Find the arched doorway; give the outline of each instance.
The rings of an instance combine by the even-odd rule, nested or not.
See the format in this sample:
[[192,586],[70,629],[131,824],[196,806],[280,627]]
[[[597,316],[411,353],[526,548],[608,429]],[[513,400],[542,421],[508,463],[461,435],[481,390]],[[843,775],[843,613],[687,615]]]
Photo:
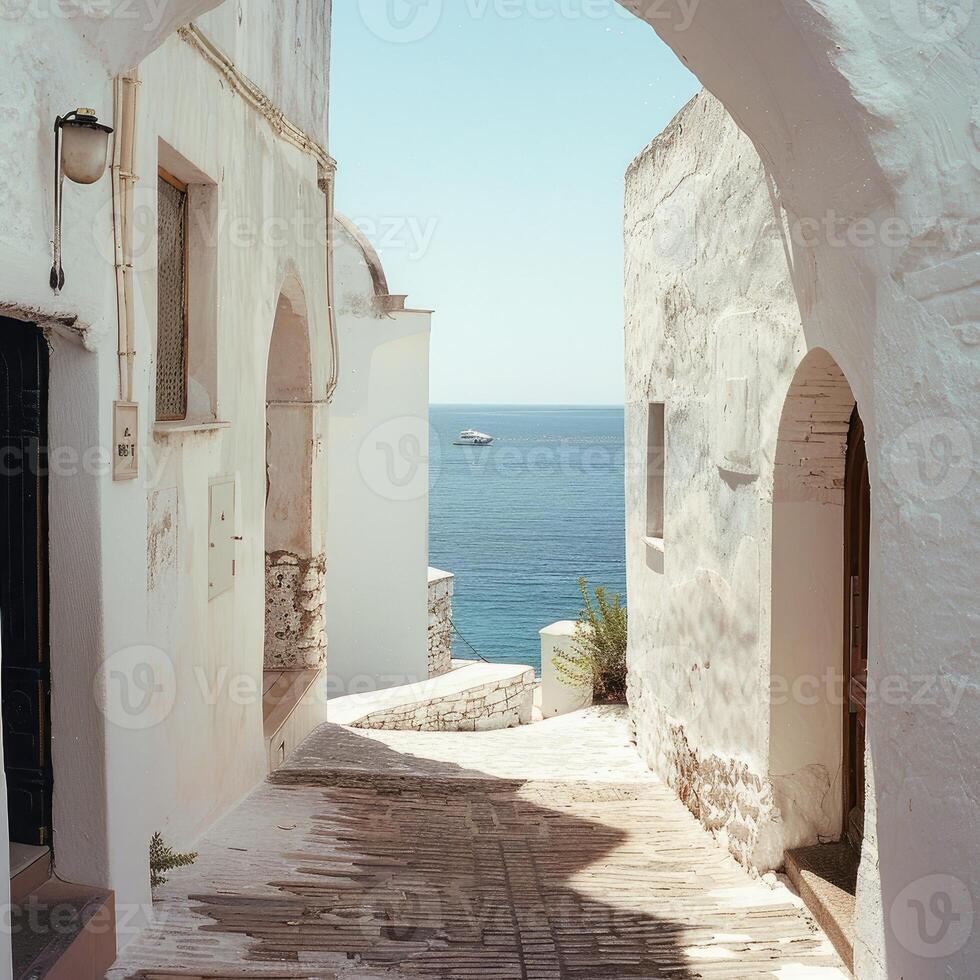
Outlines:
[[849,818],[863,795],[863,701],[860,716],[852,711],[849,691],[859,695],[866,685],[867,587],[870,499],[863,431],[850,384],[830,353],[815,348],[802,359],[785,398],[776,446],[773,484],[771,656],[772,689],[769,755],[774,800],[780,812],[783,850],[840,839],[849,828]]
[[843,655],[845,686],[843,810],[845,835],[855,848],[860,849],[864,834],[865,788],[866,783],[864,761],[866,738],[868,669],[868,633],[871,501],[871,489],[863,423],[856,406],[851,417],[848,434],[844,498],[844,590],[845,614]]
[[775,453],[772,540],[772,591],[770,777],[787,873],[849,967],[854,963],[855,901],[864,819],[871,494],[863,426],[852,389],[838,363],[823,349],[809,351],[798,367],[784,404]]
[[314,497],[314,475],[319,439],[313,391],[310,337],[305,297],[298,280],[288,278],[278,298],[269,351],[266,388],[265,467],[265,553],[266,575],[264,667],[268,670],[301,670],[321,668],[325,659],[324,600],[325,562],[318,534],[322,522]]

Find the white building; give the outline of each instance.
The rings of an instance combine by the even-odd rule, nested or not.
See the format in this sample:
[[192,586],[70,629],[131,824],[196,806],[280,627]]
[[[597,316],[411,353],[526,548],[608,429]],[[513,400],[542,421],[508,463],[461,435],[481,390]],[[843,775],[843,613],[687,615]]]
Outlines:
[[[347,511],[337,533],[341,575],[347,542],[340,530],[388,520],[385,498],[371,510],[337,475],[363,483],[340,453],[330,471],[330,402],[339,386],[338,338],[331,289],[335,253],[344,297],[354,290],[350,233],[332,215],[334,164],[327,150],[329,4],[298,2],[282,8],[247,0],[239,4],[171,3],[166,24],[90,12],[51,21],[29,11],[5,26],[3,50],[22,88],[4,126],[19,155],[3,153],[0,300],[4,395],[5,507],[3,548],[12,574],[3,592],[3,679],[7,785],[14,867],[32,870],[14,883],[15,899],[44,879],[52,851],[56,878],[90,888],[115,915],[120,946],[134,936],[149,915],[148,842],[154,830],[185,851],[326,716],[327,496]],[[427,416],[428,314],[405,311],[394,298],[378,297],[379,328],[368,343],[359,342],[345,306],[340,318],[359,389],[345,384],[335,420],[346,437],[346,415]],[[113,129],[107,173],[91,187],[64,182],[63,290],[50,289],[55,115],[88,105]],[[425,672],[428,627],[425,495],[397,513],[407,548],[391,555],[393,618],[387,629],[412,635],[415,661],[402,670]],[[47,444],[49,467],[32,465],[35,448]],[[357,619],[337,606],[338,633]],[[95,955],[112,958],[111,929]],[[402,356],[415,365],[409,376],[398,370]],[[399,579],[407,560],[419,566]]]
[[330,639],[329,684],[331,696],[357,694],[422,681],[427,677],[428,618],[429,358],[430,311],[405,308],[405,296],[390,296],[384,271],[372,246],[353,224],[339,215],[335,238],[334,278],[341,359],[339,384],[331,408],[331,436],[327,458],[329,559],[327,569],[327,604]]
[[[963,241],[908,242],[908,226],[886,209],[862,224],[847,212],[809,238],[810,225],[790,210],[758,152],[723,107],[702,92],[634,162],[626,175],[628,590],[630,604],[630,692],[639,746],[650,764],[743,864],[762,872],[817,859],[831,852],[786,853],[806,845],[846,840],[837,861],[859,853],[855,934],[840,943],[846,957],[852,944],[857,976],[969,976],[978,939],[971,933],[979,870],[974,808],[980,679],[968,624],[976,610],[963,541],[976,542],[975,417],[967,398],[974,329],[965,320],[978,312],[975,255],[942,252],[957,243],[961,249],[973,230],[957,225]],[[873,264],[890,258],[898,262],[890,284],[919,292],[901,311],[886,296]],[[949,908],[950,921],[923,922],[920,933],[916,909]],[[884,249],[879,237],[905,231],[905,249]],[[856,275],[844,309],[833,292]]]

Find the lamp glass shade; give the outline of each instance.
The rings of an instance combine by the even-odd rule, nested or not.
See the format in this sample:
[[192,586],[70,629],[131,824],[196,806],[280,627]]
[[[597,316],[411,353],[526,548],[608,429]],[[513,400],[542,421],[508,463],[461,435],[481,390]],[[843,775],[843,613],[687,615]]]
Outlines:
[[92,184],[99,180],[105,171],[108,148],[108,127],[67,120],[62,125],[62,165],[64,175],[74,182],[82,184]]

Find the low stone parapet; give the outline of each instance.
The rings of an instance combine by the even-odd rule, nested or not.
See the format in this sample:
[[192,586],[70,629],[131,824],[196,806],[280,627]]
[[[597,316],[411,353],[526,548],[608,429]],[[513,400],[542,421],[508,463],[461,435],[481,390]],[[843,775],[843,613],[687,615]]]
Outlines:
[[362,695],[355,695],[334,699],[328,703],[327,721],[355,728],[430,731],[482,731],[506,728],[531,723],[535,678],[533,667],[526,666],[454,661],[449,672],[424,682]]
[[452,651],[452,599],[454,588],[454,574],[433,568],[428,569],[428,676],[432,678],[446,673],[451,669]]
[[591,686],[581,687],[572,686],[559,675],[554,663],[556,655],[560,653],[571,654],[577,625],[574,621],[563,621],[551,625],[540,631],[541,643],[541,710],[543,719],[575,711],[590,706],[593,701],[593,692]]

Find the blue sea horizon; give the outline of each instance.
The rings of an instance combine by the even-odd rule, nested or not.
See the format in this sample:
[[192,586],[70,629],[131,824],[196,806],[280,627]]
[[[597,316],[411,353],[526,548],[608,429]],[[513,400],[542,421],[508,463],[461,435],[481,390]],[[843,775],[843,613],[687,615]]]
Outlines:
[[[584,575],[592,588],[600,585],[625,597],[624,406],[434,404],[429,408],[433,434],[430,456],[430,564],[455,574],[454,621],[459,631],[483,658],[495,662],[528,663],[540,674],[540,630],[556,621],[577,618],[582,606],[577,582]],[[487,448],[453,446],[454,439],[467,427],[493,434],[495,443]],[[459,636],[454,636],[454,657],[473,660],[475,654]]]

